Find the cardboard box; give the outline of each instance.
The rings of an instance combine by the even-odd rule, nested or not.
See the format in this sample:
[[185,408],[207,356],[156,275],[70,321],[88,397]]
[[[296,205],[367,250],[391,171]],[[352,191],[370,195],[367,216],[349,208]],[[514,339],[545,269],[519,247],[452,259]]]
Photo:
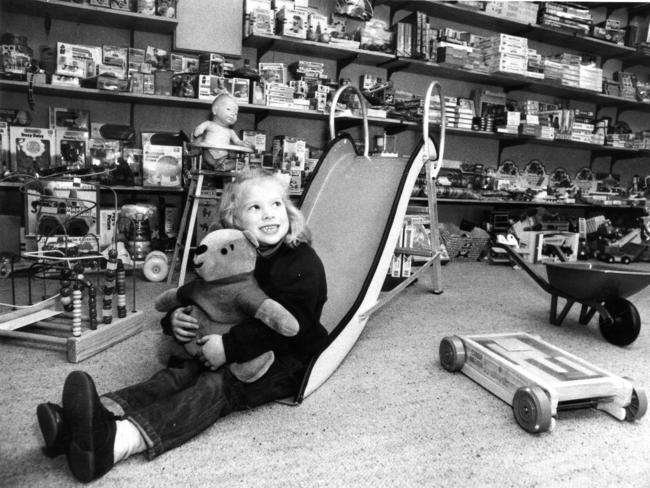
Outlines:
[[302,10],[292,10],[285,7],[277,12],[276,19],[277,30],[278,34],[293,38],[306,39],[308,24],[308,13]]
[[84,109],[80,109],[63,107],[59,107],[49,106],[49,128],[54,129],[58,128],[89,131],[90,127],[90,112]]
[[128,66],[129,52],[130,49],[128,47],[109,45],[102,45],[102,64],[116,66],[121,67],[125,72]]
[[221,76],[208,75],[200,74],[198,77],[198,88],[197,90],[199,99],[212,101],[219,93],[228,92],[225,83],[225,78]]
[[99,213],[99,231],[98,235],[100,248],[102,250],[111,245],[115,231],[119,210],[116,213],[115,208],[109,207],[111,208],[100,208]]
[[199,73],[209,75],[219,76],[223,76],[223,66],[225,62],[225,58],[222,55],[214,53],[205,53],[203,54],[199,54]]
[[0,121],[0,168],[3,172],[9,169],[10,162],[9,143],[9,126],[7,122]]
[[64,166],[68,169],[72,169],[77,170],[85,168],[89,166],[88,155],[88,146],[89,134],[87,130],[77,130],[73,129],[55,128],[56,150],[57,161],[59,166]]
[[141,186],[143,183],[143,174],[142,163],[143,153],[142,149],[136,148],[123,148],[122,153],[122,157],[126,162],[130,169],[134,179],[134,185]]
[[65,43],[57,42],[57,55],[56,74],[66,76],[70,76],[82,78],[88,78],[96,75],[96,69],[102,60],[102,48],[98,46]]
[[97,170],[101,170],[107,168],[117,165],[117,161],[121,153],[121,149],[120,142],[116,140],[107,140],[99,138],[90,138],[88,142],[88,146],[89,162],[90,166]]
[[182,141],[178,136],[178,145],[167,145],[161,144],[156,141],[157,138],[169,140],[174,139],[175,134],[170,133],[150,132],[142,132],[143,170],[143,186],[154,187],[181,188],[182,184],[183,150]]
[[12,163],[11,170],[15,172],[28,173],[37,173],[53,167],[55,160],[55,135],[53,129],[45,128],[22,127],[18,126],[11,126],[9,131],[10,139],[10,147]]
[[132,6],[132,0],[110,0],[110,7],[113,9],[118,10],[129,11],[133,11]]
[[232,89],[231,93],[236,100],[241,103],[249,103],[250,81],[249,79],[241,78],[232,78]]
[[308,157],[306,143],[304,140],[295,137],[283,136],[276,136],[273,140],[273,167],[287,171],[292,170],[304,170],[306,157]]
[[38,235],[40,221],[46,216],[58,216],[64,225],[73,218],[83,220],[85,223],[89,233],[98,234],[98,189],[93,185],[85,184],[67,180],[65,181],[50,181],[45,183],[48,196],[33,190],[27,190],[25,212],[25,229],[26,235]]

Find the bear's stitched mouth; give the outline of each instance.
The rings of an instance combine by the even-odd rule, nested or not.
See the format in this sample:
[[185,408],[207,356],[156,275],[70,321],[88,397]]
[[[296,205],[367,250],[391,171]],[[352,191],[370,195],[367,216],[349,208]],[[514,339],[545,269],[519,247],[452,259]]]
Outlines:
[[194,263],[194,267],[196,268],[200,268],[204,263],[202,262],[198,262],[200,263]]

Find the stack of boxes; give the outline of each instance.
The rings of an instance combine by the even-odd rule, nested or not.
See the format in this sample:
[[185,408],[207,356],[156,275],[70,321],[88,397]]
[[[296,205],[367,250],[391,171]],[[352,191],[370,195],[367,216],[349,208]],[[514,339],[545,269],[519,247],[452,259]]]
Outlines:
[[538,20],[539,24],[571,30],[584,35],[588,35],[592,24],[592,16],[588,7],[577,3],[559,2],[542,2]]
[[528,52],[528,42],[526,38],[504,34],[500,34],[483,39],[479,45],[483,52],[485,63],[489,72],[502,72],[522,75],[526,75],[528,64],[527,56]]
[[528,24],[535,24],[537,21],[539,8],[538,4],[533,2],[513,1],[489,1],[485,3],[485,13]]

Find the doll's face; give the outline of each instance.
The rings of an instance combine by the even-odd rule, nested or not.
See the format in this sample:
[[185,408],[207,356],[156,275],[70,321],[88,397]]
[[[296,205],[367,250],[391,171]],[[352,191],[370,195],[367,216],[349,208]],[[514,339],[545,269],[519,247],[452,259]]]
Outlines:
[[238,104],[234,99],[228,96],[220,96],[215,102],[212,108],[212,111],[214,115],[214,121],[226,127],[233,125],[237,121],[238,111]]

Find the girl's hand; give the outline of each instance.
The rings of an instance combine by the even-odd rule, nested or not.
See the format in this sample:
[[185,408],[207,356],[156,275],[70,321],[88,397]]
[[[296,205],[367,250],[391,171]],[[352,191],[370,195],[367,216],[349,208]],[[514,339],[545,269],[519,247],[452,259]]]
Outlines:
[[209,334],[197,340],[197,344],[202,347],[197,357],[203,363],[205,367],[213,371],[217,370],[220,367],[226,362],[225,352],[223,344],[222,336],[217,334]]
[[183,308],[178,308],[172,312],[170,319],[173,335],[179,342],[184,343],[191,341],[196,335],[199,326],[197,319],[191,316],[192,307],[191,305]]

